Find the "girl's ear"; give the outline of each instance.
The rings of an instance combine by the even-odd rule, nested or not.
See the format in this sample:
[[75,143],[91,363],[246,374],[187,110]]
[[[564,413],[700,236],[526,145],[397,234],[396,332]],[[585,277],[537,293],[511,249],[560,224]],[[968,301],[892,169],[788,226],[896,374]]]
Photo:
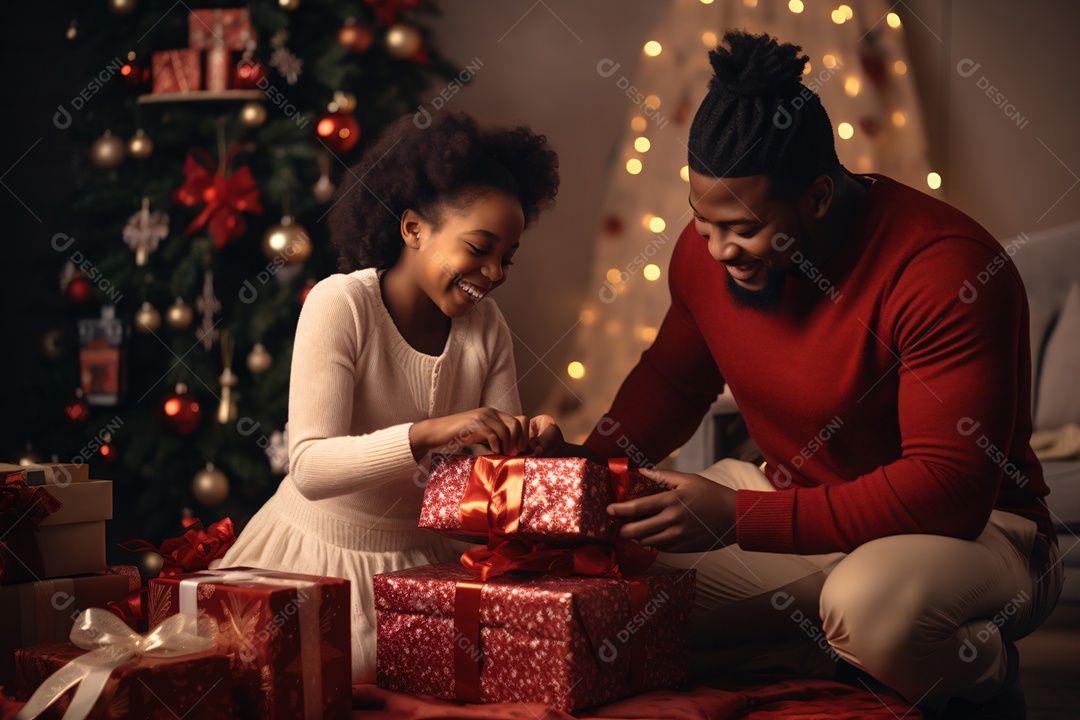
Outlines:
[[400,229],[403,243],[411,248],[418,249],[420,245],[420,237],[422,230],[421,226],[425,224],[420,215],[411,209],[407,209],[402,215]]

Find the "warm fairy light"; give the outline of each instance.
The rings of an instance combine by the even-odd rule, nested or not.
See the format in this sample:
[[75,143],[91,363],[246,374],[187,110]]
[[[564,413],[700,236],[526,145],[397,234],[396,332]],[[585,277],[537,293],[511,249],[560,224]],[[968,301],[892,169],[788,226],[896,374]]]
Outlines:
[[903,127],[906,123],[906,118],[903,112],[898,111],[894,111],[891,117],[893,124],[898,127]]
[[660,98],[656,95],[648,95],[645,100],[645,106],[654,110],[659,108],[661,103]]
[[836,9],[831,12],[831,18],[834,23],[839,25],[844,23],[847,19],[846,15],[842,10]]
[[803,12],[804,6],[802,0],[789,0],[788,6],[790,11],[797,14]]
[[827,54],[823,56],[823,62],[824,66],[828,69],[834,69],[837,64],[837,60],[835,56],[831,54]]
[[702,36],[702,41],[705,46],[710,48],[715,47],[718,43],[718,39],[717,34],[711,31],[705,31]]
[[894,12],[887,13],[886,20],[887,24],[892,28],[901,28],[901,20],[899,15]]
[[590,325],[597,319],[596,311],[590,308],[584,308],[579,315],[579,319],[582,325]]
[[643,275],[647,280],[652,281],[659,279],[661,272],[660,267],[655,264],[648,264],[643,269]]
[[662,233],[666,227],[666,222],[660,217],[654,217],[649,220],[648,226],[650,230],[655,233]]
[[941,187],[941,177],[938,173],[934,172],[930,172],[927,176],[927,183],[929,188],[935,190]]
[[803,70],[803,74],[806,75],[810,74],[812,70],[812,65],[811,63],[808,59],[806,63]]
[[649,228],[650,223],[656,216],[651,213],[646,213],[642,218],[642,225],[645,229]]
[[166,400],[163,410],[166,415],[171,417],[177,415],[181,409],[181,399],[173,397]]
[[861,85],[859,79],[856,77],[852,76],[845,79],[844,89],[846,94],[850,97],[854,97],[858,95],[860,90]]
[[632,158],[626,162],[626,166],[627,172],[633,175],[636,175],[640,173],[642,169],[642,164],[640,160],[636,158]]
[[605,276],[607,280],[611,283],[616,283],[620,282],[621,275],[621,271],[616,268],[612,268],[607,271]]
[[585,373],[585,367],[581,362],[573,361],[568,365],[567,370],[568,375],[572,378],[577,379],[584,377]]
[[744,5],[750,8],[756,8],[758,3],[757,0],[744,0]]
[[649,326],[641,328],[640,333],[641,339],[647,342],[653,342],[657,336],[657,328]]
[[701,0],[702,4],[708,5],[709,4],[713,4],[711,3],[715,0]]
[[853,17],[853,12],[851,7],[845,4],[843,4],[838,7],[838,11],[842,12],[847,20],[851,20]]
[[644,53],[650,57],[655,57],[662,53],[662,47],[660,43],[654,40],[650,40],[644,46]]
[[634,142],[634,147],[636,151],[642,153],[646,152],[650,149],[651,143],[648,138],[644,137],[637,137]]
[[688,165],[685,165],[680,169],[679,174],[683,181],[689,182],[689,169]]
[[843,122],[839,124],[837,130],[838,134],[841,139],[849,139],[853,136],[854,132],[853,126],[849,123]]
[[894,72],[898,75],[902,75],[906,74],[907,70],[907,66],[905,62],[901,60],[897,60],[894,64]]
[[647,127],[647,120],[641,116],[637,116],[632,119],[631,124],[631,128],[636,132],[643,132]]

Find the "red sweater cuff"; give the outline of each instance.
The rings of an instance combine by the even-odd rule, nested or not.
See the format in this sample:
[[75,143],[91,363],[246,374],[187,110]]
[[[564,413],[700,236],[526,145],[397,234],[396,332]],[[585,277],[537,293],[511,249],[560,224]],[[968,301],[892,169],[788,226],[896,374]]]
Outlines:
[[740,548],[746,551],[784,553],[794,552],[794,516],[795,494],[794,490],[768,491],[758,491],[741,489],[736,492],[736,537]]

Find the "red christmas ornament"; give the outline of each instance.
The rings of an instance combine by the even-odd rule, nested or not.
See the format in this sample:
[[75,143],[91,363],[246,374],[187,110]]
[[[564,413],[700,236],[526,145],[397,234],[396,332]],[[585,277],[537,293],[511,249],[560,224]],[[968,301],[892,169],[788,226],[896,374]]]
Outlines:
[[150,68],[134,61],[128,61],[122,65],[119,72],[127,86],[133,88],[138,87],[150,79]]
[[95,289],[93,284],[84,276],[78,275],[70,281],[65,291],[67,299],[74,305],[84,305],[89,303],[95,298]]
[[624,228],[623,220],[616,215],[612,214],[605,217],[604,222],[604,233],[614,239],[622,233]]
[[64,408],[65,418],[69,425],[75,428],[81,427],[89,417],[90,413],[89,407],[85,401],[83,390],[80,388],[76,390],[74,397],[65,404]]
[[116,462],[119,458],[117,448],[110,435],[106,434],[104,437],[104,441],[101,445],[98,451],[102,459],[107,462],[112,463]]
[[263,79],[265,79],[267,73],[265,65],[259,61],[252,58],[246,58],[237,64],[234,75],[233,82],[234,89],[255,89]]
[[881,131],[881,123],[877,118],[870,116],[864,116],[860,118],[860,125],[861,127],[868,137],[874,137]]
[[309,279],[306,284],[304,288],[299,292],[299,298],[302,304],[305,302],[311,290],[314,286],[315,282]]
[[320,119],[316,126],[316,133],[321,142],[336,154],[342,154],[353,148],[359,140],[360,134],[360,129],[357,121],[350,113],[338,112],[329,114]]
[[676,124],[683,125],[690,117],[692,109],[691,102],[685,98],[676,106],[673,118]]
[[[245,165],[227,175],[214,169],[214,163],[205,152],[197,149],[188,154],[184,168],[185,182],[173,195],[173,200],[178,204],[191,207],[205,203],[206,206],[185,231],[185,238],[206,224],[218,250],[248,229],[242,212],[262,214],[259,192],[251,172]],[[198,151],[205,163],[198,162],[193,155]],[[235,151],[235,147],[225,159],[226,165]]]
[[355,18],[348,18],[343,26],[338,33],[338,43],[347,51],[356,54],[360,54],[366,52],[371,46],[373,42],[373,33],[369,28],[356,22]]
[[365,4],[371,7],[380,20],[380,21],[389,26],[396,23],[398,13],[403,9],[414,9],[418,8],[420,4],[420,0],[365,0]]
[[191,394],[183,383],[179,383],[173,392],[166,395],[160,410],[162,424],[169,430],[181,435],[189,434],[197,428],[201,419],[201,408],[196,398]]

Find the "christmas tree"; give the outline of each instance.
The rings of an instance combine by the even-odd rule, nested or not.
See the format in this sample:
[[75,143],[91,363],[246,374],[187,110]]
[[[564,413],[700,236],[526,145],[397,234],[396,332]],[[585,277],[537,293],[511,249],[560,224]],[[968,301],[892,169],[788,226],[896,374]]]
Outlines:
[[362,181],[348,171],[364,146],[386,122],[419,109],[426,88],[453,76],[456,70],[432,48],[423,20],[436,11],[428,0],[281,0],[234,8],[166,0],[100,0],[94,3],[70,2],[70,26],[56,29],[74,43],[91,43],[101,61],[79,95],[58,108],[54,123],[75,132],[86,152],[76,160],[77,192],[64,207],[66,232],[52,237],[66,310],[51,325],[34,383],[45,416],[25,429],[29,457],[90,464],[94,476],[116,481],[109,545],[137,536],[155,542],[177,534],[185,513],[210,522],[229,515],[241,526],[273,492],[284,473],[286,450],[280,435],[287,419],[289,365],[295,324],[308,287],[337,269],[323,220],[341,192],[364,192]]

